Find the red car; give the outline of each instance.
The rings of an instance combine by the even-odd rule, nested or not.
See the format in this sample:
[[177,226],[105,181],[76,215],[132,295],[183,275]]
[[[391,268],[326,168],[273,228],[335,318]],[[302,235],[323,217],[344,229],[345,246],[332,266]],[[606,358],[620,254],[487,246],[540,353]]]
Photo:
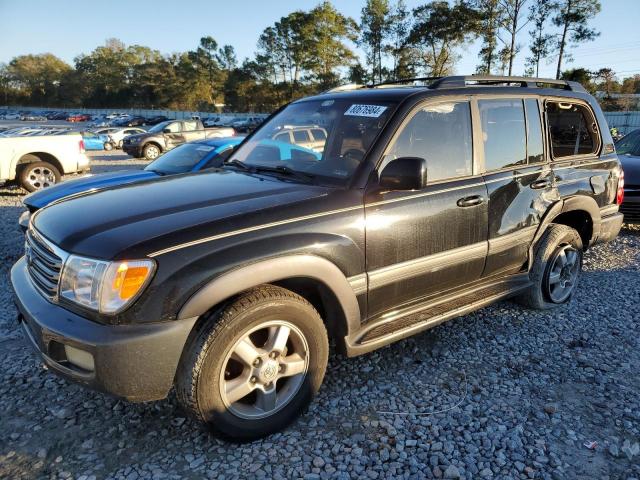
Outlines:
[[91,119],[91,116],[87,114],[71,114],[67,119],[68,122],[82,122],[87,121]]

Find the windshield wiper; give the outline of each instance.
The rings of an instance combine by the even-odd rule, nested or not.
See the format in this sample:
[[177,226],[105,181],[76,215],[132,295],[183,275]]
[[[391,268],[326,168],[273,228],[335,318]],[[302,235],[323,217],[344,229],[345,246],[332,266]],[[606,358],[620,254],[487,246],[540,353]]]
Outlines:
[[253,171],[254,169],[243,162],[236,159],[230,159],[232,160],[227,160],[223,162],[223,166],[227,166],[236,167],[243,170],[248,171]]
[[254,167],[255,171],[262,172],[271,172],[289,176],[292,176],[304,181],[307,182],[311,181],[311,180],[316,177],[312,174],[295,170],[287,166],[268,166],[258,165]]

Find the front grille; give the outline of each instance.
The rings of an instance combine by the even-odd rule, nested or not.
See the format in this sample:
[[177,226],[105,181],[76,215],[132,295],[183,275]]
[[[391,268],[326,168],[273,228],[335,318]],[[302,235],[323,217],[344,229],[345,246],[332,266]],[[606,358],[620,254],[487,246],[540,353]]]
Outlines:
[[624,223],[640,223],[640,203],[626,203],[622,202],[624,203],[620,207],[620,211],[624,216]]
[[35,286],[49,299],[53,299],[57,296],[58,284],[62,267],[63,260],[46,241],[30,229],[26,234],[25,255],[29,274]]

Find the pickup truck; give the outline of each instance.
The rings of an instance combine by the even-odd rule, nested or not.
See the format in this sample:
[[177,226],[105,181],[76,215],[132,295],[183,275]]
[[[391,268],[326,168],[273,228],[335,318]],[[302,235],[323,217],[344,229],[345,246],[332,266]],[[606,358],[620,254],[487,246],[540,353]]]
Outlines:
[[184,143],[209,138],[220,138],[234,136],[235,132],[234,128],[223,127],[205,128],[200,120],[171,120],[160,123],[151,128],[148,132],[130,136],[125,139],[122,146],[124,152],[136,158],[144,158],[148,160],[154,160],[162,153]]
[[55,184],[59,182],[63,174],[82,172],[89,170],[89,160],[85,153],[84,143],[82,137],[78,132],[61,135],[23,136],[9,137],[0,137],[0,182],[6,182],[15,181],[27,191],[32,192]]

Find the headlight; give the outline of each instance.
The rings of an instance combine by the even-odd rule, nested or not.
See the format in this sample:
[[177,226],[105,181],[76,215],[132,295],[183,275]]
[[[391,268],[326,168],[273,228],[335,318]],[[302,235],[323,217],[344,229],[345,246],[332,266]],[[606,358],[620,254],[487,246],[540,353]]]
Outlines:
[[119,312],[132,302],[143,290],[150,280],[155,268],[155,261],[148,259],[142,260],[107,262],[71,255],[65,263],[59,288],[60,296],[83,306],[100,312],[113,314]]

